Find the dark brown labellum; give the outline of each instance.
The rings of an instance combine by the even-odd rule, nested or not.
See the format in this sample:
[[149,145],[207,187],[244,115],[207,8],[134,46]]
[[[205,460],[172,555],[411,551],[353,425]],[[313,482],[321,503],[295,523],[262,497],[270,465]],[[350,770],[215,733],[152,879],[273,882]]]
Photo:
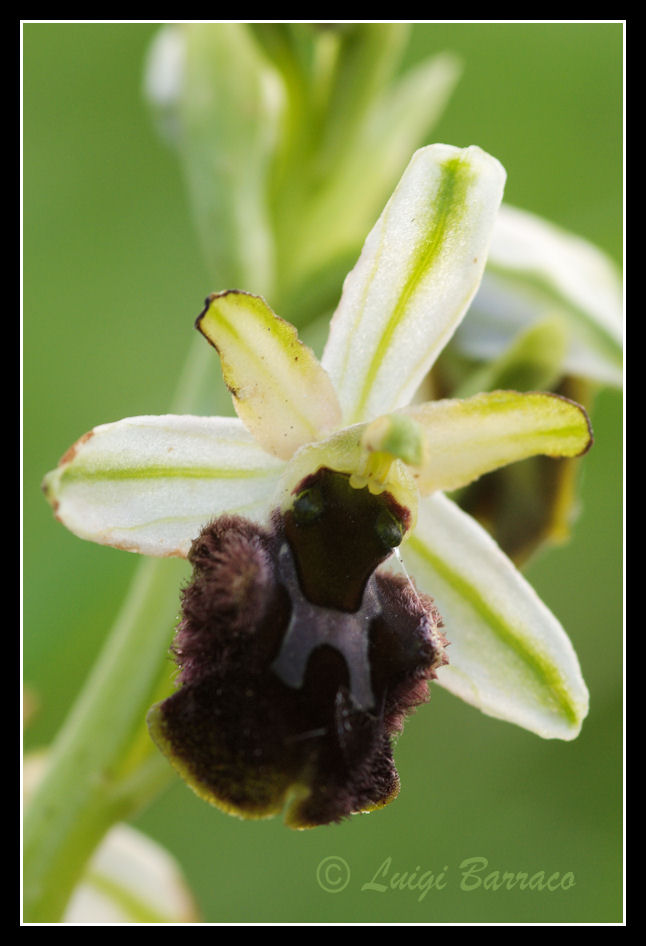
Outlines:
[[412,708],[427,699],[427,682],[445,659],[440,617],[430,598],[418,592],[407,579],[377,569],[405,533],[410,514],[389,495],[353,489],[344,475],[321,469],[301,484],[290,511],[273,515],[271,528],[264,529],[239,517],[223,517],[208,525],[192,547],[193,580],[183,592],[183,609],[174,647],[182,684],[175,694],[151,710],[150,725],[153,738],[199,795],[225,810],[246,817],[265,817],[286,809],[287,824],[301,828],[338,821],[351,813],[381,807],[397,795],[399,783],[392,756],[391,740]]

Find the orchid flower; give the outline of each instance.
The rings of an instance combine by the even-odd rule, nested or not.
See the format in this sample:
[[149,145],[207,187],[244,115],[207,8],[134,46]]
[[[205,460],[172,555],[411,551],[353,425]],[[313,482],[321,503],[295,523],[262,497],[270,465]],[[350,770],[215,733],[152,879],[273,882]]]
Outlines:
[[[545,738],[575,739],[588,709],[588,697],[574,650],[561,625],[483,528],[444,495],[499,467],[531,456],[572,457],[585,453],[593,440],[587,415],[580,405],[551,393],[495,391],[466,398],[418,403],[417,390],[460,323],[480,284],[506,177],[499,162],[478,148],[435,145],[417,150],[346,280],[321,362],[261,297],[239,289],[213,293],[196,326],[218,353],[238,417],[139,416],[96,427],[73,445],[43,483],[59,521],[82,538],[147,555],[188,557],[194,567],[193,582],[183,591],[183,612],[174,649],[181,669],[179,690],[150,712],[152,737],[198,794],[227,811],[249,817],[269,816],[287,807],[287,824],[304,828],[382,806],[398,793],[391,743],[407,712],[424,700],[429,678],[487,714],[520,725]],[[395,576],[385,565],[396,547],[406,572]]]

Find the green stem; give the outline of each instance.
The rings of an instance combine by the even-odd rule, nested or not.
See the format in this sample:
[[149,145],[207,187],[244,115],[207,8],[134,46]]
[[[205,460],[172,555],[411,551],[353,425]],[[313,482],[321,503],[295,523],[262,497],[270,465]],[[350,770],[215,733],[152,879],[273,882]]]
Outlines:
[[29,922],[59,922],[67,902],[82,873],[87,860],[111,824],[130,815],[173,777],[171,768],[153,756],[152,743],[144,745],[139,737],[142,723],[164,677],[169,688],[171,669],[168,651],[173,631],[173,617],[177,612],[181,579],[186,573],[186,563],[175,560],[146,560],[141,563],[110,638],[51,751],[50,764],[26,812],[24,835],[24,874],[25,920]]

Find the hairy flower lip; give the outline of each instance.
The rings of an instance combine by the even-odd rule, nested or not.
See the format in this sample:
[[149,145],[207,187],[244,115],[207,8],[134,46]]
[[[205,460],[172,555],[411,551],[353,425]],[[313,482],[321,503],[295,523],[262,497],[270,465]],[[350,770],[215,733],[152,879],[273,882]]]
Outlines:
[[[276,509],[269,531],[236,517],[223,517],[206,527],[192,548],[193,578],[183,593],[183,609],[174,649],[180,669],[181,689],[149,712],[149,727],[154,741],[193,788],[204,799],[226,811],[246,817],[268,817],[286,808],[286,824],[300,829],[338,821],[352,813],[383,807],[396,796],[399,785],[389,738],[401,730],[405,716],[428,697],[426,683],[446,661],[440,616],[429,597],[418,593],[405,579],[374,571],[369,579],[361,609],[355,613],[334,612],[305,600],[284,530],[284,517]],[[244,575],[244,594],[238,593],[236,577]]]

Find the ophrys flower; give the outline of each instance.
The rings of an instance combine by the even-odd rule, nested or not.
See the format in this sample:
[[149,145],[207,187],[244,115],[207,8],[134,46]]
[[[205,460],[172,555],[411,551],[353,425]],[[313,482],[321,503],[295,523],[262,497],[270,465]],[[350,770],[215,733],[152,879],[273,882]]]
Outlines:
[[[153,734],[195,790],[226,809],[252,816],[271,814],[289,803],[288,821],[296,826],[321,823],[386,803],[397,791],[389,739],[407,710],[421,700],[430,676],[490,715],[515,722],[545,737],[574,738],[587,711],[587,693],[572,646],[557,620],[483,530],[443,495],[502,465],[538,454],[572,457],[584,453],[592,441],[587,415],[578,405],[552,394],[499,391],[462,400],[411,403],[426,374],[462,319],[480,282],[506,176],[500,164],[479,149],[435,145],[417,151],[347,279],[321,362],[298,339],[296,330],[273,313],[264,300],[244,291],[213,293],[197,324],[217,350],[239,418],[140,417],[96,427],[67,452],[44,486],[60,520],[84,538],[151,555],[189,555],[195,567],[177,640],[183,687],[153,712]],[[401,542],[403,560],[418,586],[385,574],[379,566]],[[451,665],[444,666],[442,632],[451,642]]]

